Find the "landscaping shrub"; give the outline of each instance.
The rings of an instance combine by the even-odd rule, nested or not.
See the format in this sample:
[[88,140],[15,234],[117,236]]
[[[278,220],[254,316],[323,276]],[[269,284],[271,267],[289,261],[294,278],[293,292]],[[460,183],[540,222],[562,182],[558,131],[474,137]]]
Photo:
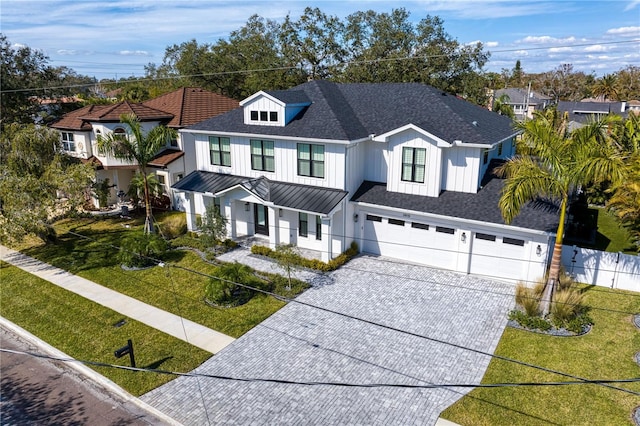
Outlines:
[[[298,255],[295,258],[295,263],[299,266],[324,272],[328,272],[334,270],[347,263],[352,258],[358,254],[358,243],[352,242],[349,248],[340,255],[328,262],[324,262],[317,259],[308,259]],[[251,252],[257,255],[261,255],[273,258],[277,260],[278,256],[277,252],[267,247],[258,245],[251,246]]]
[[234,306],[238,306],[249,301],[255,292],[236,283],[247,285],[249,287],[262,288],[263,282],[255,276],[252,269],[248,266],[237,262],[225,264],[219,267],[215,274],[217,277],[211,278],[206,285],[205,290],[205,301],[212,304],[229,307]]
[[540,300],[544,286],[544,283],[538,283],[532,288],[527,287],[524,283],[518,283],[516,287],[515,296],[516,304],[521,307],[528,316],[540,316]]
[[553,298],[550,309],[550,315],[555,326],[563,327],[579,315],[582,311],[583,295],[578,291],[574,289],[569,289],[556,292]]
[[172,240],[187,233],[186,214],[182,212],[171,212],[166,214],[160,215],[159,220],[159,228],[166,239]]
[[551,324],[540,316],[532,316],[528,315],[524,312],[519,310],[511,310],[508,317],[511,321],[515,321],[522,326],[528,329],[537,329],[543,331],[547,331],[551,329]]
[[118,261],[128,267],[143,267],[155,264],[154,259],[161,259],[167,251],[168,245],[166,241],[158,235],[138,232],[134,232],[124,238],[120,245],[120,250],[118,256]]

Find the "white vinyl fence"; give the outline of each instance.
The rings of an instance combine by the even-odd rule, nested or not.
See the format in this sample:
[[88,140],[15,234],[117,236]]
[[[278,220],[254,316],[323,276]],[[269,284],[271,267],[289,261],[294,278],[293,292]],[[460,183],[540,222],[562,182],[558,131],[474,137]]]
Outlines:
[[573,275],[578,282],[618,289],[630,290],[640,292],[640,256],[606,252],[590,249],[586,249],[574,246],[563,246],[562,257],[562,263],[567,273]]

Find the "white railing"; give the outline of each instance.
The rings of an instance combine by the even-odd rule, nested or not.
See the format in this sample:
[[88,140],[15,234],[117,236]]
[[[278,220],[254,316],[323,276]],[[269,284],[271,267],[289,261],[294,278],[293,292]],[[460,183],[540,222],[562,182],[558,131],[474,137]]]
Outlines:
[[640,256],[608,252],[571,246],[563,246],[562,257],[562,263],[567,273],[573,275],[578,282],[618,289],[630,290],[640,292]]

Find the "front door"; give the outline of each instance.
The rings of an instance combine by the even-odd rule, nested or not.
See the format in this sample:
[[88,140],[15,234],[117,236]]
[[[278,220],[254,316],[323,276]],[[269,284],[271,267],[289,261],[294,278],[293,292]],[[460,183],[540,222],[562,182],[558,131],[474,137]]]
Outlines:
[[268,212],[268,208],[265,206],[257,204],[254,204],[254,213],[255,233],[269,236]]

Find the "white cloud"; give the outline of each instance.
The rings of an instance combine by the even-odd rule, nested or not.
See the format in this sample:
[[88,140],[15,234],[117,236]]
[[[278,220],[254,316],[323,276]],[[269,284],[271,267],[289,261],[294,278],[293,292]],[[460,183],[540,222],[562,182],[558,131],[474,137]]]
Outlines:
[[606,30],[606,34],[621,36],[626,37],[635,37],[640,36],[640,26],[630,26],[628,27],[622,27]]
[[572,4],[563,4],[559,2],[547,1],[539,1],[521,0],[517,2],[500,0],[464,0],[432,1],[428,0],[423,2],[426,10],[433,14],[440,12],[448,13],[462,19],[474,19],[472,20],[507,18],[525,16],[545,15],[555,13],[569,13],[572,9]]
[[586,52],[605,52],[611,49],[613,47],[597,44],[593,44],[595,45],[588,46],[584,48],[585,53]]
[[523,56],[528,56],[529,54],[529,52],[525,50],[519,50],[514,52],[516,55]]
[[547,50],[551,53],[558,53],[569,52],[573,51],[573,48],[569,47],[560,47],[556,48],[551,48]]
[[528,36],[523,39],[516,41],[520,43],[543,44],[552,44],[571,43],[576,41],[576,37],[572,36],[564,38],[557,38],[549,36]]
[[152,56],[149,52],[141,50],[129,51],[131,50],[123,50],[118,52],[119,55],[126,56]]
[[489,41],[485,43],[486,48],[487,47],[497,47],[499,44],[499,42],[495,41]]
[[627,11],[634,9],[636,6],[640,5],[640,0],[631,0],[624,10]]

